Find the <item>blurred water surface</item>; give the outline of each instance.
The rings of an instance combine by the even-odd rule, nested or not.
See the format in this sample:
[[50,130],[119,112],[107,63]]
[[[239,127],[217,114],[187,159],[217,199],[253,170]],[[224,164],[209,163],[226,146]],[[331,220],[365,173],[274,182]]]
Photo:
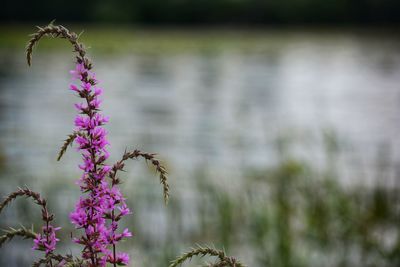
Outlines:
[[[259,186],[258,178],[267,181],[269,177],[281,177],[290,189],[293,168],[296,176],[300,167],[301,176],[324,183],[325,178],[333,179],[344,193],[351,188],[385,189],[383,196],[398,187],[400,115],[400,38],[395,35],[370,32],[284,32],[266,33],[271,42],[243,47],[232,44],[199,50],[184,49],[170,53],[142,53],[132,50],[113,52],[95,50],[96,43],[91,43],[96,72],[105,91],[103,110],[111,118],[107,128],[111,145],[111,162],[118,159],[126,148],[159,153],[169,170],[172,189],[172,204],[164,209],[162,205],[161,189],[151,168],[142,163],[131,162],[124,177],[124,189],[134,213],[129,225],[137,235],[125,244],[133,257],[133,266],[163,266],[187,245],[205,242],[223,246],[252,266],[300,266],[305,263],[311,266],[394,266],[399,257],[372,258],[372,265],[366,265],[357,247],[351,247],[353,252],[340,258],[346,260],[344,264],[333,251],[308,255],[300,245],[295,252],[296,242],[288,238],[274,250],[268,242],[280,242],[275,235],[289,231],[271,227],[270,220],[294,220],[296,225],[305,223],[279,212],[271,219],[266,211],[271,199],[276,201],[272,209],[289,212],[279,196],[293,194],[279,184]],[[71,132],[75,111],[72,104],[77,100],[67,88],[70,78],[68,72],[74,66],[68,50],[46,50],[39,48],[34,55],[33,67],[28,68],[22,51],[0,49],[0,191],[3,195],[21,185],[27,185],[48,197],[68,240],[70,228],[67,215],[72,208],[79,191],[73,183],[79,176],[77,165],[80,156],[71,148],[60,162],[56,162],[56,155],[65,136]],[[16,209],[8,209],[1,219],[1,226],[37,223],[38,210],[17,200]],[[32,253],[28,252],[26,242],[8,244],[0,254],[0,266],[28,266]],[[248,238],[245,231],[258,231],[257,225],[267,233],[274,229],[275,233],[261,240]],[[253,210],[231,200],[244,196]],[[243,232],[235,219],[236,212],[245,218]],[[394,248],[396,242],[383,237],[384,247]],[[273,251],[288,262],[273,262]],[[289,174],[274,171],[279,165],[289,169]],[[350,197],[337,206],[357,203]],[[212,215],[221,216],[221,220],[214,221]],[[222,233],[224,227],[233,231]],[[215,237],[214,230],[222,236]],[[303,260],[294,261],[297,256]],[[260,248],[257,252],[252,246]]]

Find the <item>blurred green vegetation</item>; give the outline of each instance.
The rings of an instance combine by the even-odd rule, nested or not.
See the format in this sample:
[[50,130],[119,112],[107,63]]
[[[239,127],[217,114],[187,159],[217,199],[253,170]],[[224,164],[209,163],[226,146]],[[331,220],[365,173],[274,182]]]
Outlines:
[[[146,54],[162,54],[205,53],[225,52],[231,50],[254,53],[275,51],[300,39],[309,41],[322,40],[327,43],[343,36],[368,38],[366,39],[392,36],[394,40],[398,38],[398,32],[395,27],[380,28],[340,27],[288,28],[248,29],[210,28],[194,29],[176,28],[154,28],[121,26],[115,27],[108,25],[67,24],[68,28],[80,34],[80,39],[87,47],[91,54],[127,53]],[[30,34],[36,31],[34,24],[28,25],[8,24],[10,25],[0,25],[0,51],[23,52]],[[44,51],[48,52],[57,51],[70,52],[70,46],[65,40],[44,38],[41,42],[38,52]]]
[[[344,188],[328,175],[317,173],[306,163],[293,159],[286,159],[274,168],[262,170],[250,170],[240,191],[230,192],[219,187],[200,171],[195,178],[196,185],[190,194],[195,198],[189,212],[186,207],[188,201],[187,196],[176,194],[172,197],[170,205],[166,208],[168,228],[159,241],[148,237],[149,229],[138,221],[146,214],[140,213],[135,215],[129,225],[136,233],[133,239],[135,251],[138,251],[135,261],[143,261],[145,266],[165,266],[171,260],[194,244],[213,244],[217,247],[223,248],[231,255],[235,255],[250,266],[274,266],[278,267],[317,266],[363,266],[400,266],[400,233],[399,218],[400,190],[396,188],[386,188],[380,187],[368,188],[362,187]],[[161,200],[154,191],[155,183],[145,183],[138,187],[138,193],[129,199],[131,207],[145,206],[149,211],[159,209],[158,205]],[[21,222],[34,220],[40,225],[37,212],[24,202],[16,201],[17,215]],[[68,247],[69,226],[64,225],[62,245]],[[187,229],[187,221],[199,219],[191,230]],[[8,258],[0,253],[0,264]],[[195,260],[192,264],[199,262]]]
[[[182,29],[159,29],[127,27],[122,27],[83,25],[68,25],[68,28],[78,33],[82,32],[80,39],[84,43],[89,47],[90,51],[106,53],[120,52],[153,53],[167,53],[165,52],[182,53],[188,51],[198,51],[219,50],[233,48],[257,50],[257,48],[261,49],[266,43],[280,45],[281,41],[280,38],[285,38],[287,34],[284,30],[282,34],[274,35],[259,31],[240,31],[209,29],[198,30],[194,31]],[[34,25],[17,25],[0,25],[0,49],[23,51],[28,39],[28,35],[37,30]],[[63,40],[57,39],[49,41],[45,39],[41,41],[39,52],[42,51],[65,49],[69,49],[69,44]]]
[[[287,158],[274,168],[262,170],[250,170],[239,192],[228,192],[223,189],[217,189],[211,179],[200,174],[196,179],[198,186],[193,190],[198,190],[199,200],[198,216],[202,222],[199,232],[192,238],[192,242],[206,243],[214,241],[217,247],[224,247],[230,254],[239,255],[252,266],[275,266],[279,267],[312,266],[400,266],[400,229],[399,225],[400,213],[398,209],[400,202],[400,190],[396,188],[375,187],[371,188],[360,186],[352,188],[343,188],[330,173],[318,173],[307,163],[294,159]],[[183,223],[175,220],[171,224]],[[179,215],[170,218],[180,219]],[[178,198],[177,202],[184,202]]]
[[[199,169],[196,173],[192,187],[188,188],[175,184],[178,190],[171,199],[171,205],[167,208],[169,229],[165,239],[157,250],[146,237],[139,237],[138,244],[142,246],[141,251],[153,251],[151,265],[160,267],[193,244],[213,244],[217,247],[223,247],[229,255],[236,255],[250,266],[296,267],[321,266],[355,267],[376,266],[400,266],[400,188],[377,183],[373,186],[360,185],[346,186],[340,183],[335,164],[340,148],[334,132],[327,131],[324,135],[327,164],[325,169],[317,169],[314,164],[292,156],[290,152],[290,142],[285,138],[279,138],[276,146],[281,159],[275,166],[263,169],[248,169],[242,180],[225,183]],[[154,204],[154,200],[161,201],[161,197],[149,195],[150,189],[146,194],[149,198],[143,200]],[[190,228],[187,221],[196,222]],[[132,205],[137,204],[139,200],[133,200]],[[146,231],[137,227],[137,232]],[[386,171],[381,169],[381,175]]]

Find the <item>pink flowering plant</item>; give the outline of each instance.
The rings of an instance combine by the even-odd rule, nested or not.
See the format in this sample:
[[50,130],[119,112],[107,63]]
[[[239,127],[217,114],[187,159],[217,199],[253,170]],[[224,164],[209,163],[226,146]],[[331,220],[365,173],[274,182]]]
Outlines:
[[[41,207],[42,219],[44,223],[39,233],[35,233],[33,229],[22,227],[18,229],[10,228],[0,238],[0,246],[16,236],[33,239],[33,249],[45,252],[43,257],[33,263],[33,266],[85,266],[89,267],[106,266],[120,266],[129,265],[130,260],[129,254],[118,250],[118,244],[123,240],[133,236],[129,229],[120,229],[119,224],[120,220],[132,213],[126,203],[119,186],[121,182],[117,174],[123,170],[126,160],[131,159],[143,158],[151,163],[159,174],[160,182],[162,186],[165,203],[168,202],[169,188],[165,169],[153,153],[147,153],[137,150],[131,152],[125,151],[121,159],[111,166],[107,164],[109,144],[104,126],[110,119],[100,111],[102,91],[93,69],[93,64],[86,55],[85,47],[78,40],[78,35],[62,26],[56,26],[51,24],[43,28],[39,27],[37,32],[32,35],[27,47],[27,61],[31,66],[33,48],[43,36],[47,36],[63,38],[69,41],[77,54],[75,68],[70,71],[73,82],[68,88],[79,98],[79,102],[74,105],[78,113],[75,118],[73,133],[68,136],[61,148],[57,159],[59,161],[70,145],[75,144],[82,157],[82,163],[78,165],[83,173],[77,182],[82,194],[68,217],[77,230],[77,233],[71,233],[72,241],[82,246],[81,254],[77,256],[56,254],[55,250],[58,243],[57,232],[61,229],[53,224],[54,215],[48,211],[46,200],[38,193],[34,192],[27,188],[21,188],[7,196],[0,205],[0,212],[11,202],[21,196],[32,198],[35,203]],[[184,254],[171,262],[170,267],[177,266],[194,256],[203,256],[208,255],[217,257],[217,261],[209,266],[245,266],[233,258],[227,257],[224,252],[208,247],[199,246]]]

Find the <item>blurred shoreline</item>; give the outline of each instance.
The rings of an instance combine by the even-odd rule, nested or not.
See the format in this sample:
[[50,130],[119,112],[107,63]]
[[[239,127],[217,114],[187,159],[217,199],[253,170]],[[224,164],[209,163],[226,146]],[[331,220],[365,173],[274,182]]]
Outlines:
[[[87,23],[83,24],[68,23],[64,24],[72,30],[82,34],[80,39],[95,51],[122,52],[129,50],[140,53],[176,53],[212,49],[210,50],[238,49],[242,51],[258,49],[280,42],[284,38],[312,37],[322,39],[327,38],[326,42],[334,36],[344,36],[375,39],[381,36],[395,40],[400,40],[399,26],[393,25],[371,25],[367,26],[357,25],[332,26],[328,25],[314,26],[316,25],[292,26],[279,25],[275,26],[192,26],[138,26],[126,24],[95,24]],[[0,27],[0,50],[20,50],[24,47],[30,33],[36,30],[34,25],[43,26],[47,23],[17,24],[13,23],[7,24],[2,23]],[[48,42],[43,40],[43,49],[55,50],[65,48],[65,43],[59,40]]]

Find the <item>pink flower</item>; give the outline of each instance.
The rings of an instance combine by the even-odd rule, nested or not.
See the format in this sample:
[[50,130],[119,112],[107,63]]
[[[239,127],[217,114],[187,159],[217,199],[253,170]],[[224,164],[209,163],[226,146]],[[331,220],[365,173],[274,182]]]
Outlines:
[[96,98],[97,99],[92,100],[90,103],[90,107],[93,109],[97,109],[99,108],[102,101]]
[[127,215],[132,214],[132,213],[125,203],[123,203],[122,206],[118,206],[118,210],[120,211],[120,216],[124,216]]
[[94,93],[95,96],[99,96],[102,95],[103,91],[101,88],[97,88],[96,86]]
[[72,84],[71,83],[70,88],[71,90],[79,93],[80,91],[78,87],[76,85]]
[[83,89],[89,92],[91,91],[91,90],[92,85],[91,84],[87,82],[83,82],[82,87]]
[[130,259],[128,254],[126,253],[122,253],[122,252],[117,254],[117,258],[116,263],[120,265],[128,265],[129,263],[129,259]]
[[71,70],[70,73],[72,75],[73,79],[78,80],[83,79],[82,74],[86,73],[87,71],[84,66],[83,63],[78,63],[75,68],[75,70]]
[[75,119],[75,126],[82,128],[86,128],[89,124],[89,120],[91,119],[81,116],[77,116]]
[[125,228],[122,234],[121,233],[122,237],[122,238],[131,237],[132,237],[132,233],[126,228],[126,230]]
[[78,228],[81,228],[87,225],[87,216],[84,210],[80,208],[77,208],[75,211],[70,213],[70,218],[71,222]]
[[54,233],[62,228],[58,227],[54,228],[53,226],[49,225],[47,226],[43,226],[42,230],[43,234],[37,234],[36,238],[34,240],[34,244],[33,249],[37,250],[41,250],[45,251],[46,255],[54,251],[56,246],[56,244],[59,240],[60,239],[56,238],[56,233]]

